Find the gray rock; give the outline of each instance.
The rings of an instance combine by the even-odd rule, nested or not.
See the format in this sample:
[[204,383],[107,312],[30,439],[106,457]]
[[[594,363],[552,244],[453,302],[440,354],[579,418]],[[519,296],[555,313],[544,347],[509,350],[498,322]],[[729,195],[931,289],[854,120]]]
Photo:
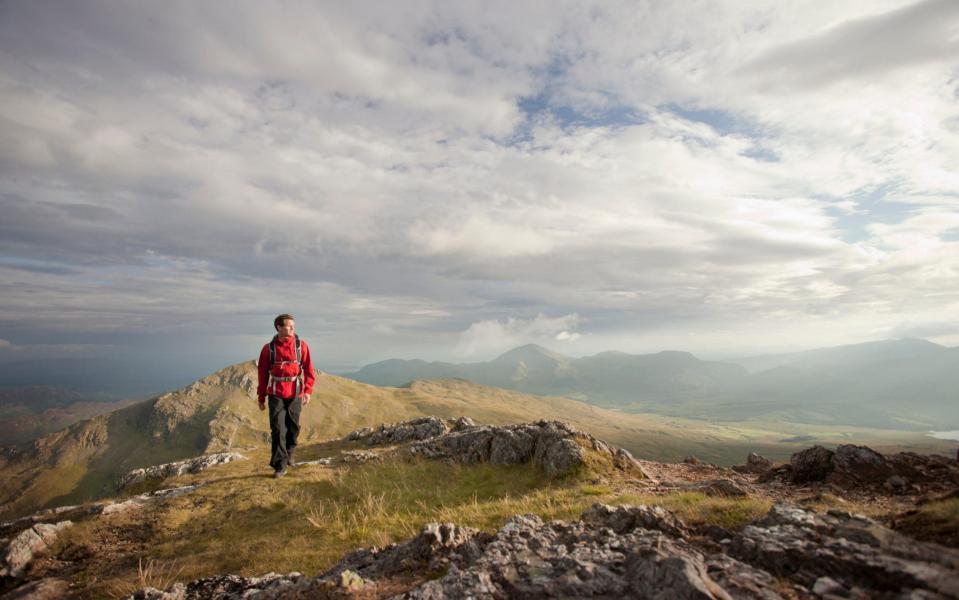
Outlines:
[[201,456],[186,460],[144,468],[134,470],[121,477],[117,485],[117,490],[121,491],[130,486],[148,480],[160,480],[178,475],[197,473],[216,465],[223,464],[238,460],[246,460],[246,456],[233,452],[227,452]]
[[959,597],[959,551],[932,544],[918,542],[888,529],[863,516],[836,510],[820,515],[811,510],[785,504],[776,504],[763,519],[746,527],[727,544],[728,554],[777,576],[787,578],[809,589],[814,589],[818,581],[821,588],[832,583],[820,581],[822,577],[829,577],[838,585],[850,590],[858,589],[864,597],[893,597],[899,594],[940,594],[946,597]]
[[358,549],[347,555],[335,566],[320,576],[325,579],[339,579],[344,571],[350,571],[365,579],[373,579],[411,572],[437,572],[452,565],[462,567],[476,560],[493,536],[468,527],[462,527],[449,523],[431,523],[424,526],[420,533],[409,541],[399,544],[392,544],[384,548]]
[[126,600],[220,600],[245,598],[255,598],[259,599],[270,598],[297,597],[291,592],[308,578],[297,572],[286,574],[269,573],[259,577],[241,577],[234,575],[223,575],[199,579],[187,584],[177,583],[167,590],[158,590],[154,588],[141,589],[130,596]]
[[346,450],[341,452],[341,459],[344,463],[351,464],[359,464],[369,462],[373,462],[381,460],[381,456],[375,452],[364,450]]
[[908,481],[900,475],[894,475],[885,480],[884,487],[891,491],[899,493],[905,490],[908,485]]
[[169,488],[161,490],[157,490],[138,495],[121,502],[114,502],[106,504],[100,510],[100,515],[107,516],[127,512],[133,510],[137,510],[142,508],[152,501],[176,497],[193,491],[197,489],[200,485],[190,485],[174,488]]
[[822,446],[817,445],[793,454],[790,460],[792,482],[798,484],[811,482],[824,481],[833,469],[832,459],[834,452]]
[[433,416],[428,416],[399,423],[383,424],[375,428],[364,428],[350,433],[344,438],[348,441],[364,441],[370,445],[396,444],[431,438],[447,433],[456,426],[463,428],[465,423],[462,418],[454,422],[448,422]]
[[731,597],[707,573],[706,563],[702,554],[684,541],[671,538],[660,532],[640,528],[620,534],[607,527],[598,527],[581,521],[572,523],[559,522],[545,523],[534,515],[520,515],[510,520],[486,546],[482,554],[465,568],[453,568],[442,578],[424,583],[400,597],[412,599],[463,598],[629,597],[714,599]]
[[732,467],[735,471],[742,473],[761,474],[766,472],[772,468],[773,464],[770,460],[754,452],[750,452],[747,457],[746,464]]
[[883,455],[865,446],[859,446],[846,444],[838,446],[831,459],[832,469],[827,478],[830,483],[834,483],[843,487],[848,487],[859,484],[874,485],[884,483],[893,473],[893,469]]
[[56,524],[39,523],[19,533],[7,546],[3,554],[3,560],[0,566],[0,577],[8,577],[19,578],[35,556],[48,550],[55,542],[60,533],[74,524],[70,521],[63,521]]
[[[880,526],[867,518],[837,510],[822,514],[787,504],[776,504],[767,515],[738,533],[724,533],[716,551],[707,552],[692,545],[683,522],[661,507],[593,505],[575,522],[545,522],[533,515],[516,515],[494,535],[450,524],[429,524],[415,538],[400,544],[354,551],[328,572],[312,578],[296,574],[247,579],[229,575],[179,585],[167,592],[139,592],[136,598],[195,600],[238,598],[274,599],[279,598],[336,597],[355,592],[378,597],[377,580],[413,579],[410,590],[398,597],[411,599],[592,597],[611,598],[735,598],[770,600],[781,598],[780,591],[789,590],[790,597],[899,598],[959,598],[959,552],[939,546],[916,542]],[[429,578],[446,571],[440,579]]]
[[470,425],[464,424],[442,435],[415,442],[409,448],[410,453],[431,458],[444,458],[466,463],[490,462],[497,464],[516,464],[530,462],[541,467],[548,476],[561,476],[582,465],[586,457],[586,448],[591,448],[609,456],[617,467],[633,474],[638,478],[644,478],[645,474],[630,454],[624,450],[613,448],[601,441],[561,421],[538,421],[533,423],[503,426]]
[[581,515],[581,519],[584,523],[597,527],[607,527],[618,533],[625,533],[640,529],[660,531],[676,538],[684,538],[688,533],[686,527],[675,514],[660,506],[639,505],[635,506],[613,506],[596,503]]
[[472,420],[464,417],[453,420],[443,420],[436,417],[426,417],[405,422],[355,430],[344,438],[349,441],[365,441],[368,445],[409,443],[408,452],[429,458],[444,458],[467,464],[483,462],[498,464],[515,464],[531,462],[541,467],[549,476],[558,476],[569,472],[584,463],[587,447],[609,455],[616,467],[631,472],[639,478],[646,477],[639,465],[627,451],[611,447],[605,443],[560,421],[545,421],[500,427],[475,424]]

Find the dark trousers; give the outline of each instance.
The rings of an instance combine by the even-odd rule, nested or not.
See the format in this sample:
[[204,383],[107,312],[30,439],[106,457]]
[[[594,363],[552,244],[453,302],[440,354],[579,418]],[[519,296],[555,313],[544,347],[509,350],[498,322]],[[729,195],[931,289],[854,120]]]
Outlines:
[[268,404],[271,433],[271,455],[270,466],[277,470],[287,465],[289,457],[297,445],[297,440],[300,429],[299,423],[302,406],[301,398],[291,399],[284,399],[274,396],[269,396]]

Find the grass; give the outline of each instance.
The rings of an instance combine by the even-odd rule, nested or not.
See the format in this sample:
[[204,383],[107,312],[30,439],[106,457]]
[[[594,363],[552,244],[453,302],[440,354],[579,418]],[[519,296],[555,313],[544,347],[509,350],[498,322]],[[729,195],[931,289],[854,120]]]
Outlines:
[[915,511],[911,511],[900,517],[894,518],[892,525],[896,529],[903,533],[924,541],[934,542],[959,548],[959,497],[931,502],[918,506]]
[[[733,529],[768,511],[771,502],[757,498],[716,498],[690,492],[659,496],[634,492],[635,484],[594,456],[590,467],[562,478],[548,478],[535,465],[463,465],[431,460],[393,457],[380,462],[346,467],[303,466],[292,470],[285,479],[269,478],[265,455],[254,454],[252,460],[231,463],[165,483],[166,487],[198,482],[206,483],[194,492],[160,503],[150,515],[149,539],[141,540],[142,555],[115,563],[120,565],[109,579],[99,580],[91,573],[77,575],[92,597],[115,597],[146,580],[164,583],[166,578],[184,581],[220,573],[254,576],[269,572],[300,572],[312,576],[332,566],[346,553],[358,547],[381,546],[413,537],[428,522],[451,522],[493,532],[514,515],[532,513],[546,519],[574,519],[595,502],[615,504],[658,504],[675,511],[687,524],[712,523]],[[309,460],[341,449],[342,444],[327,444],[304,448],[300,460]]]

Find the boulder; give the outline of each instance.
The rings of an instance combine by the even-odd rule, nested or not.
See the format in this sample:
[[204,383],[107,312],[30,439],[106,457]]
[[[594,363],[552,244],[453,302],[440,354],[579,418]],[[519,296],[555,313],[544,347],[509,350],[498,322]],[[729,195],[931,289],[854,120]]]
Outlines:
[[831,459],[832,469],[826,478],[827,481],[845,487],[850,487],[854,485],[882,485],[893,473],[893,469],[883,455],[865,446],[859,446],[847,444],[837,447]]
[[817,445],[793,454],[790,460],[792,482],[796,484],[824,481],[833,469],[832,459],[834,452],[820,445]]
[[21,532],[9,542],[3,554],[3,560],[0,564],[0,577],[8,577],[19,578],[36,555],[46,551],[53,545],[62,531],[74,525],[71,521],[63,521],[56,524],[39,523]]
[[741,473],[760,474],[764,473],[772,468],[773,464],[770,460],[752,451],[747,457],[746,464],[742,465],[732,466],[733,470]]

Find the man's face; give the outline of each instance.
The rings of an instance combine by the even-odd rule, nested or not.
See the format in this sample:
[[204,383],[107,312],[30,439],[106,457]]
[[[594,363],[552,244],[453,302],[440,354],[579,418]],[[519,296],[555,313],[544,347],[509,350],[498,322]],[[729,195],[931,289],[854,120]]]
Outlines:
[[290,336],[294,335],[295,329],[295,324],[294,320],[290,319],[286,319],[278,328],[278,336],[280,339],[284,339]]

